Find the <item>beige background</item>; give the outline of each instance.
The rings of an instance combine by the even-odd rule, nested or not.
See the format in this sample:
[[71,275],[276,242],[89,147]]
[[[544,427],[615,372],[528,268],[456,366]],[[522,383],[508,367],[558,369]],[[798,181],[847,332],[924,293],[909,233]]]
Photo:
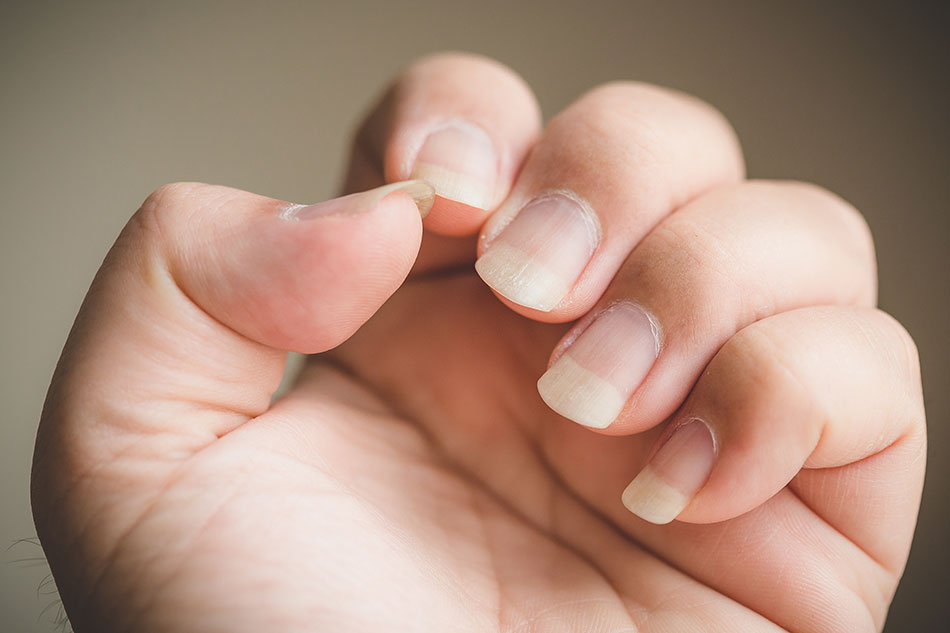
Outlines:
[[[535,87],[548,117],[588,87],[613,78],[637,78],[688,90],[715,104],[731,118],[745,144],[751,176],[810,179],[841,193],[865,212],[878,239],[882,306],[906,323],[921,348],[931,431],[930,463],[920,526],[908,570],[893,609],[887,631],[938,631],[948,619],[948,478],[948,335],[948,161],[947,12],[924,3],[895,10],[867,2],[774,3],[612,2],[397,2],[381,0],[369,3],[314,3],[20,2],[0,4],[0,388],[0,546],[33,534],[28,501],[28,477],[33,434],[48,380],[73,317],[97,265],[125,220],[147,193],[165,182],[195,178],[298,201],[321,199],[334,193],[349,130],[382,83],[419,54],[447,48],[480,51],[510,64]],[[36,593],[46,569],[16,560],[40,555],[37,546],[20,542],[0,554],[0,631],[53,631],[56,607],[39,615],[53,599]]]

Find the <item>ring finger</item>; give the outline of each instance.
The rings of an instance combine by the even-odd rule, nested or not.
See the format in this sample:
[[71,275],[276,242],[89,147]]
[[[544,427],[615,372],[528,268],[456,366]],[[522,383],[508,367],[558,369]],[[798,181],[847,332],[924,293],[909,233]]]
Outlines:
[[632,248],[663,218],[690,199],[715,186],[740,180],[744,171],[740,149],[730,126],[715,109],[691,97],[643,84],[617,83],[600,87],[588,93],[552,120],[529,156],[508,198],[482,228],[476,269],[484,281],[515,311],[540,321],[561,322],[579,318],[595,304]]

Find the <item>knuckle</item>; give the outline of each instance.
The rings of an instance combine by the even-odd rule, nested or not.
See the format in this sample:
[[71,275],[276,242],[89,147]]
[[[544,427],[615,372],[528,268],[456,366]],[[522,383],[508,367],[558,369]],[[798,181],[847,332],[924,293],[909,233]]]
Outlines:
[[700,214],[680,213],[670,217],[651,232],[627,261],[637,278],[629,282],[631,287],[646,288],[647,296],[655,297],[654,301],[661,302],[663,313],[684,315],[679,327],[689,324],[685,330],[691,340],[702,341],[713,337],[717,339],[734,334],[737,328],[775,312],[778,297],[772,287],[772,278],[760,273],[760,269],[749,264],[743,250],[725,239],[712,218]]
[[130,221],[126,231],[132,235],[150,242],[174,244],[183,230],[193,222],[207,204],[210,190],[215,189],[211,185],[195,182],[176,182],[161,186],[149,195]]
[[862,343],[869,347],[873,362],[882,366],[881,372],[892,396],[897,399],[894,409],[899,412],[905,433],[916,438],[916,446],[925,451],[926,443],[926,414],[923,391],[919,350],[914,338],[896,318],[880,309],[856,311],[855,325]]
[[399,91],[409,87],[424,85],[429,86],[429,90],[439,90],[444,89],[457,94],[459,87],[485,86],[491,94],[501,90],[514,95],[520,95],[533,109],[537,109],[534,93],[523,78],[515,71],[499,61],[479,54],[462,52],[441,52],[419,58],[407,67],[401,74],[396,83]]
[[762,327],[760,322],[741,329],[724,344],[711,363],[707,373],[717,378],[718,387],[711,390],[710,395],[720,412],[726,415],[750,415],[754,417],[762,415],[776,402],[805,402],[811,399],[804,384],[798,378],[796,369],[787,362],[789,354],[780,341],[776,340],[768,327]]
[[482,126],[491,134],[493,130],[499,133],[498,143],[505,143],[523,136],[535,137],[541,125],[541,112],[533,91],[515,71],[495,60],[471,53],[442,52],[418,59],[403,70],[388,87],[357,128],[356,141],[369,148],[380,158],[386,158],[389,152],[405,152],[403,140],[412,135],[420,123],[430,124],[439,120],[462,119]]
[[841,300],[850,305],[872,306],[876,301],[877,283],[877,270],[874,243],[868,223],[858,210],[833,192],[814,184],[800,181],[768,180],[756,180],[745,182],[727,191],[728,201],[720,200],[719,205],[730,208],[743,208],[758,213],[768,210],[778,210],[796,218],[796,222],[808,232],[809,239],[826,251],[834,253],[845,266],[839,272],[849,280],[847,286],[841,286]]
[[870,228],[864,216],[852,205],[837,194],[821,186],[810,183],[796,181],[792,183],[804,196],[810,196],[830,212],[834,214],[846,226],[848,233],[854,238],[854,243],[873,259],[874,255],[874,243]]
[[675,284],[677,290],[669,294],[680,297],[689,297],[690,305],[717,304],[721,306],[730,289],[747,286],[746,280],[738,279],[734,255],[723,249],[721,242],[700,223],[686,218],[678,218],[664,223],[652,232],[644,243],[645,274],[656,280],[654,284],[659,291],[664,285]]
[[585,94],[552,121],[553,127],[574,124],[579,122],[608,138],[620,135],[632,143],[649,139],[656,135],[655,124],[649,114],[650,106],[656,99],[655,92],[663,89],[630,82],[616,82],[596,87]]
[[[612,82],[593,88],[552,119],[545,134],[548,150],[563,146],[569,165],[584,157],[586,171],[595,171],[600,181],[617,181],[617,187],[626,187],[625,197],[642,200],[644,194],[659,205],[678,206],[692,196],[687,190],[702,189],[722,180],[734,180],[743,170],[738,142],[726,119],[709,105],[694,98],[662,87],[634,82]],[[710,152],[692,176],[679,169],[691,163],[686,153],[697,143],[709,146]]]
[[473,71],[479,73],[485,72],[494,73],[508,77],[520,77],[517,73],[502,63],[492,58],[475,53],[451,51],[443,51],[421,57],[416,60],[408,67],[406,74],[422,73],[427,74],[431,72],[454,74],[459,71]]
[[634,111],[648,108],[661,110],[689,108],[701,110],[707,113],[714,113],[719,116],[719,112],[709,104],[696,97],[665,87],[641,82],[629,81],[614,81],[597,86],[586,93],[577,101],[579,105],[588,105],[622,111]]
[[649,207],[650,202],[663,205],[670,196],[674,179],[668,156],[668,147],[661,125],[638,96],[649,89],[633,84],[610,84],[592,90],[551,120],[542,141],[546,153],[557,158],[556,163],[575,165],[582,158],[585,172],[594,172],[598,180],[608,186],[621,188],[615,192],[615,197],[634,197]]
[[199,183],[189,182],[177,182],[163,185],[151,193],[145,200],[138,213],[156,219],[171,215],[176,216],[189,209],[192,205],[198,190],[207,186]]
[[614,109],[620,109],[629,108],[638,103],[654,98],[659,93],[665,93],[666,89],[660,87],[633,81],[612,81],[597,86],[582,95],[577,101],[578,105]]
[[118,237],[107,257],[107,262],[122,261],[122,267],[133,272],[152,287],[157,287],[165,277],[171,255],[179,245],[186,219],[182,217],[194,204],[194,198],[198,189],[206,186],[199,183],[179,182],[161,186],[148,195],[137,211],[132,216]]
[[646,83],[627,81],[617,81],[603,84],[588,91],[569,109],[577,108],[582,114],[620,124],[625,120],[640,126],[647,124],[659,133],[662,122],[673,121],[680,125],[685,122],[723,132],[733,141],[735,140],[731,125],[722,113],[712,105],[692,95],[668,88]]
[[879,326],[883,333],[885,350],[893,361],[900,376],[910,392],[916,397],[922,396],[921,370],[919,349],[914,339],[907,329],[896,318],[880,309],[874,309],[874,313],[879,322]]
[[815,184],[802,181],[775,181],[771,182],[758,182],[761,186],[775,188],[778,195],[784,195],[797,200],[802,207],[818,210],[827,217],[833,218],[841,227],[846,240],[840,244],[850,249],[853,255],[870,271],[876,271],[876,263],[874,241],[870,228],[865,218],[856,208],[834,192]]

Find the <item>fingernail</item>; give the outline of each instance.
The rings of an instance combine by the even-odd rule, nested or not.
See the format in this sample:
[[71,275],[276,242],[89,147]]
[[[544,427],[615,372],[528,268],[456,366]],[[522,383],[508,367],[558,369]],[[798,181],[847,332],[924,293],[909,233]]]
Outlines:
[[385,185],[368,191],[352,194],[331,200],[309,205],[292,205],[283,210],[280,215],[283,219],[297,221],[306,220],[333,215],[354,215],[367,212],[376,207],[383,198],[397,191],[409,195],[413,200],[423,218],[427,215],[433,204],[435,195],[433,187],[427,183],[419,180],[409,180]]
[[541,311],[550,311],[562,302],[587,265],[599,241],[599,232],[595,216],[578,201],[563,193],[553,193],[536,198],[523,207],[476,262],[475,267],[481,278],[498,293],[515,303]]
[[715,445],[711,431],[703,421],[693,418],[673,428],[672,432],[655,453],[647,465],[627,487],[622,494],[622,502],[630,511],[646,521],[658,524],[669,523],[678,516],[707,481],[715,460]]
[[430,133],[419,150],[410,178],[424,180],[434,187],[436,195],[482,209],[488,209],[493,206],[498,167],[498,158],[491,140],[485,131],[471,123],[455,121]]
[[606,428],[615,420],[629,398],[648,374],[657,357],[659,349],[659,328],[640,307],[632,303],[616,303],[601,311],[586,328],[541,377],[538,382],[539,393],[548,406],[563,416],[585,426],[596,428]]

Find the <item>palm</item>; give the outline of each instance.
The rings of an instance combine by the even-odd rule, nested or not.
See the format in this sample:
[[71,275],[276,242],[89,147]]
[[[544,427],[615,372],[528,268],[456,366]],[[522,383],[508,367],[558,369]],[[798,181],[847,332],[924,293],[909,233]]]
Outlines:
[[[165,496],[179,514],[183,497],[194,510],[189,520],[174,522],[185,533],[169,535],[163,521],[139,526],[143,543],[156,538],[152,527],[163,530],[161,538],[185,543],[180,558],[149,570],[158,576],[172,568],[180,581],[155,594],[153,617],[162,614],[161,604],[191,604],[188,595],[202,595],[202,605],[233,604],[235,609],[270,614],[279,630],[371,630],[482,631],[761,630],[806,628],[816,601],[810,577],[789,559],[800,545],[784,528],[827,529],[791,492],[781,494],[760,509],[734,521],[707,526],[679,524],[659,527],[640,522],[621,507],[618,492],[640,467],[655,434],[617,439],[598,435],[559,418],[544,407],[533,385],[564,326],[536,324],[507,310],[469,273],[408,282],[381,312],[327,362],[312,362],[294,390],[270,410],[198,455]],[[772,588],[778,579],[801,590],[780,596]],[[234,631],[234,612],[223,612],[214,610]],[[224,595],[207,596],[208,586]],[[257,618],[248,630],[261,630]]]

